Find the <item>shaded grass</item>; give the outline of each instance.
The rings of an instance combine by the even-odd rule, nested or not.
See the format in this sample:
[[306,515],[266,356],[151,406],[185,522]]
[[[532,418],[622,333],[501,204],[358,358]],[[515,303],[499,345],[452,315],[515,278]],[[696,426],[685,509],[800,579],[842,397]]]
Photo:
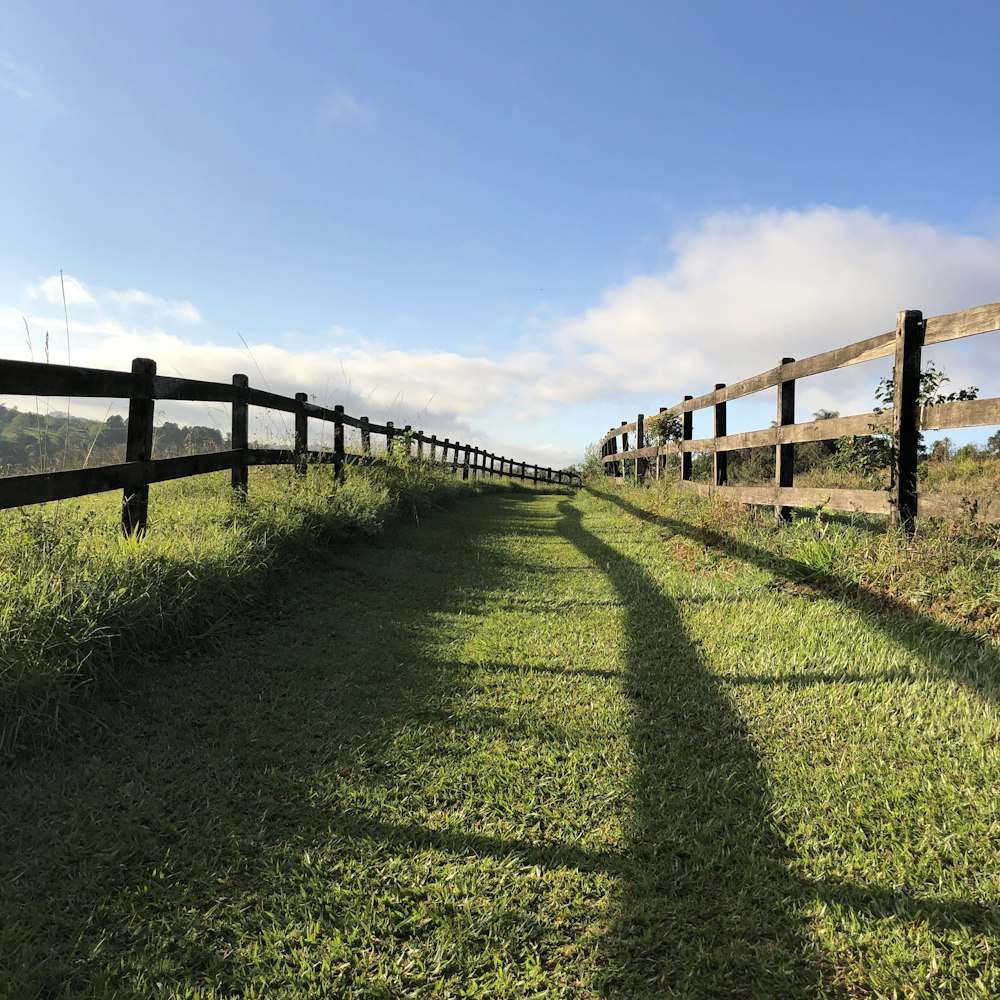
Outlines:
[[146,678],[83,740],[6,771],[0,788],[0,997],[343,997],[991,996],[1000,991],[996,788],[1000,782],[1000,729],[994,700],[960,672],[961,650],[992,654],[960,625],[851,602],[849,589],[801,584],[780,546],[725,533],[710,508],[676,508],[651,492],[624,489],[566,497],[489,496],[313,561],[288,578],[270,619],[228,630],[226,657],[194,657]]
[[329,467],[311,469],[305,479],[283,469],[253,469],[248,498],[240,501],[228,485],[228,474],[209,475],[151,487],[151,525],[144,539],[124,539],[120,533],[120,493],[2,512],[0,520],[0,757],[20,748],[41,745],[63,730],[69,716],[152,660],[212,647],[231,623],[269,595],[275,576],[290,572],[337,544],[377,535],[392,520],[416,517],[451,500],[496,488],[491,483],[463,483],[433,467],[400,461],[353,471],[339,484]]

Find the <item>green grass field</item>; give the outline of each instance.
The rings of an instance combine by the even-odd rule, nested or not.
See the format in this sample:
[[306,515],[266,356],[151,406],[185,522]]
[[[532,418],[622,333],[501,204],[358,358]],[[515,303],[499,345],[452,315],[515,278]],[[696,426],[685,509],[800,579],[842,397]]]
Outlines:
[[[494,494],[467,500],[360,544],[336,545],[298,565],[262,610],[224,622],[214,639],[226,653],[177,658],[106,694],[46,753],[17,757],[0,774],[0,995],[6,998],[297,997],[992,997],[1000,995],[998,651],[988,602],[996,611],[996,542],[957,533],[916,539],[927,559],[907,562],[898,542],[864,526],[802,522],[782,531],[685,497],[604,487],[568,495]],[[925,566],[957,553],[930,581]]]

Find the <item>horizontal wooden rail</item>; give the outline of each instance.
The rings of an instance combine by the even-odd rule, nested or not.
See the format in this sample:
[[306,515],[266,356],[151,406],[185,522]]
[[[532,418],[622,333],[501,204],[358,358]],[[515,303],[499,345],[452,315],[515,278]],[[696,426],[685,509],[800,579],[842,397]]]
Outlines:
[[[826,372],[892,355],[895,348],[895,332],[888,332],[836,349],[778,366],[746,379],[669,407],[665,412],[676,415],[701,409],[775,387],[783,382]],[[1000,301],[959,312],[928,318],[925,322],[923,345],[927,346],[1000,330]],[[611,430],[599,441],[602,446],[614,435],[635,432],[635,422]]]
[[[600,440],[601,461],[607,474],[621,477],[626,471],[623,462],[629,462],[629,474],[642,482],[650,464],[658,478],[668,455],[679,453],[681,486],[701,492],[709,491],[742,503],[774,505],[783,519],[792,507],[825,505],[832,509],[887,513],[911,531],[915,515],[937,516],[954,497],[917,498],[917,461],[920,430],[1000,425],[1000,399],[962,400],[918,407],[922,347],[1000,330],[1000,301],[961,311],[924,319],[917,310],[898,313],[896,330],[802,359],[782,358],[777,366],[728,386],[719,382],[711,392],[688,397],[648,418],[641,415],[610,429]],[[893,462],[891,493],[850,490],[801,490],[792,485],[795,444],[883,434],[891,439]],[[795,423],[795,387],[798,379],[893,355],[894,404],[883,411]],[[768,389],[777,389],[777,420],[770,428],[727,434],[726,403]],[[728,485],[728,453],[753,448],[775,449],[775,483],[768,487],[736,487]],[[650,422],[658,416],[675,417],[677,439],[647,446]],[[997,506],[988,498],[962,498],[966,515],[996,521]],[[714,409],[714,434],[710,437],[693,439],[692,413],[710,407]],[[712,484],[696,484],[691,481],[693,455],[713,455]]]
[[[391,422],[376,425],[366,417],[348,416],[340,405],[331,408],[310,403],[305,392],[292,398],[250,387],[246,375],[234,375],[231,384],[156,375],[155,361],[136,358],[130,373],[32,362],[0,360],[0,394],[13,395],[124,398],[129,400],[125,463],[57,472],[0,477],[0,510],[88,495],[115,489],[123,489],[122,526],[127,534],[142,533],[146,528],[149,484],[231,469],[233,487],[244,495],[248,486],[247,469],[252,466],[290,465],[303,475],[311,464],[329,464],[339,476],[346,466],[378,461],[371,448],[371,434],[384,436],[387,456],[402,448],[411,460],[431,463],[465,478],[489,477],[578,486],[581,479],[575,471],[546,468],[494,455],[480,448],[426,434],[409,426],[398,428]],[[221,402],[232,405],[232,450],[174,458],[153,458],[155,400]],[[248,411],[251,406],[283,411],[294,415],[294,443],[292,448],[250,448],[248,436]],[[333,423],[334,449],[318,450],[309,446],[309,420]],[[360,430],[361,453],[349,453],[344,446],[344,426]]]
[[78,470],[4,477],[0,478],[0,510],[83,496],[119,489],[131,489],[144,485],[231,469],[240,452],[224,451],[190,456],[123,463]]

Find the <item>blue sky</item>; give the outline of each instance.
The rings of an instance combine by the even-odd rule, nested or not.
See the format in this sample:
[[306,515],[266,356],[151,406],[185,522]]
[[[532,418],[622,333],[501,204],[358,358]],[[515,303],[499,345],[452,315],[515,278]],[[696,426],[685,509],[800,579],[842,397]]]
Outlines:
[[[126,369],[134,355],[153,356],[163,371],[226,381],[237,370],[286,393],[302,390],[381,420],[390,417],[512,455],[571,462],[612,424],[769,367],[782,355],[802,356],[891,329],[898,308],[922,308],[929,315],[1000,299],[1000,5],[995,3],[577,2],[78,3],[5,0],[0,46],[0,357],[38,357],[48,329],[53,360],[64,361],[67,349],[59,271],[65,272],[72,361]],[[977,383],[985,396],[1000,395],[998,337],[980,337],[934,354],[959,384]],[[881,370],[862,367],[800,389],[800,408],[863,412]],[[770,396],[751,400],[730,418],[731,429],[765,425],[774,407]]]

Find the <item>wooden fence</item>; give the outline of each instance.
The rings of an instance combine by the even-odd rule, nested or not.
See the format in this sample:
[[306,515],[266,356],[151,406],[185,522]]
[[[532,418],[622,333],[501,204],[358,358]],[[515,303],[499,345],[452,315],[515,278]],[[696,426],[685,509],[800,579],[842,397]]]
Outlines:
[[[667,454],[680,453],[680,486],[705,494],[718,494],[739,503],[776,506],[780,518],[788,518],[789,508],[821,506],[836,510],[888,514],[893,521],[912,531],[914,516],[946,516],[955,512],[952,498],[917,495],[917,474],[919,431],[1000,424],[1000,397],[920,406],[918,401],[922,347],[1000,330],[1000,301],[960,312],[924,319],[920,311],[906,310],[897,315],[896,330],[804,359],[782,358],[776,367],[732,385],[716,384],[714,391],[695,397],[685,395],[682,402],[658,411],[682,419],[681,440],[647,447],[644,415],[610,430],[599,442],[606,475],[623,476],[623,460],[633,460],[634,475],[641,481],[647,474],[650,460],[659,474]],[[880,434],[892,435],[891,489],[887,491],[813,488],[801,489],[794,487],[793,464],[795,443]],[[795,380],[894,354],[894,405],[886,411],[795,423]],[[777,388],[777,422],[772,428],[728,435],[726,402],[772,388]],[[774,486],[728,486],[727,453],[738,449],[773,446],[775,450]],[[981,520],[1000,523],[1000,498],[978,496],[965,504],[965,515]],[[692,440],[692,415],[696,410],[714,408],[714,436]],[[693,453],[713,454],[713,483],[707,484],[691,482]]]
[[[350,417],[340,405],[329,408],[310,403],[305,392],[291,398],[250,387],[247,375],[235,374],[230,384],[156,375],[156,361],[135,358],[130,372],[0,360],[0,395],[120,398],[130,400],[124,464],[0,478],[0,510],[123,489],[122,528],[126,534],[142,533],[146,529],[150,484],[230,469],[233,488],[246,494],[250,466],[288,464],[304,475],[310,463],[332,464],[337,475],[342,475],[345,465],[373,461],[371,435],[384,436],[386,452],[406,447],[414,460],[434,462],[463,477],[502,477],[524,481],[579,485],[577,473],[543,467],[495,455],[472,445],[425,435],[422,431],[372,423],[368,417]],[[153,458],[154,402],[158,400],[231,403],[232,417],[231,450],[173,458]],[[255,406],[291,413],[296,421],[293,449],[249,448],[249,408]],[[309,419],[333,423],[333,451],[309,449]],[[360,430],[361,453],[347,453],[344,442],[344,427]]]

